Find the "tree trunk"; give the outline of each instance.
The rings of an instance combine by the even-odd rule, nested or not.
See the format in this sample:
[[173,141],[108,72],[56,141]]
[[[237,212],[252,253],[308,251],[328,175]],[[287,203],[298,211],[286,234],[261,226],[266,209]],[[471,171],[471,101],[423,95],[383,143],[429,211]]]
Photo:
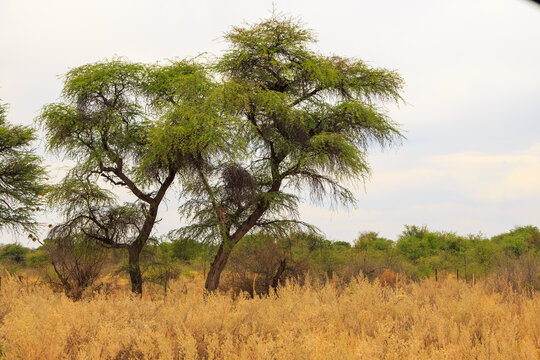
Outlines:
[[137,246],[133,246],[128,249],[129,257],[128,270],[130,277],[132,289],[132,292],[142,296],[142,286],[143,282],[141,270],[139,264],[139,260],[140,250]]
[[218,251],[212,263],[211,263],[205,283],[205,287],[208,292],[213,292],[218,289],[219,284],[220,276],[226,265],[232,249],[232,244],[227,241],[227,242],[220,244]]
[[139,263],[140,254],[144,246],[148,240],[154,226],[157,214],[159,203],[156,199],[154,199],[155,203],[150,205],[149,213],[136,240],[128,247],[129,258],[128,267],[132,288],[132,292],[142,296],[142,287],[143,283],[142,274]]
[[281,277],[284,272],[286,268],[286,258],[285,258],[281,260],[278,268],[272,280],[272,284],[271,285],[275,293],[277,290],[277,288],[281,279]]
[[[232,235],[225,237],[221,243],[217,253],[209,269],[205,284],[205,287],[208,292],[213,292],[218,289],[220,276],[226,265],[229,257],[233,248],[254,226],[268,208],[267,204],[261,202],[253,212]],[[274,183],[268,193],[275,192],[279,190],[281,182],[280,181]]]

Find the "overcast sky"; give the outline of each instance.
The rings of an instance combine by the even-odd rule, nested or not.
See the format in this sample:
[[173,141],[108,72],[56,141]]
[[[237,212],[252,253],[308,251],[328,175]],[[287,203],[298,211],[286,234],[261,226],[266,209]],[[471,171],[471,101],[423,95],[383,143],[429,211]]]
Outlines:
[[[0,0],[0,99],[10,106],[8,118],[13,124],[31,124],[43,105],[58,100],[62,85],[61,75],[73,67],[115,56],[124,56],[134,61],[153,62],[164,59],[190,57],[205,52],[218,56],[227,44],[220,38],[231,26],[268,17],[274,3],[278,10],[301,18],[318,36],[317,50],[323,53],[357,57],[372,65],[398,70],[407,83],[403,96],[408,104],[389,108],[390,116],[405,129],[407,139],[401,147],[383,152],[376,148],[370,150],[373,174],[367,183],[358,187],[358,207],[347,211],[318,207],[307,202],[302,205],[302,219],[316,225],[332,239],[351,241],[362,231],[374,231],[395,240],[406,224],[426,225],[433,230],[450,230],[465,234],[481,232],[488,236],[507,231],[517,225],[540,225],[540,6],[525,0],[482,0],[366,1],[352,0],[314,1],[276,0],[272,1],[92,0]],[[168,207],[161,208],[159,230],[163,233],[180,225],[175,203],[172,198]],[[47,155],[52,177],[61,173],[62,160]],[[2,233],[0,242],[25,241],[23,237]],[[48,223],[55,219],[44,215],[41,220]]]

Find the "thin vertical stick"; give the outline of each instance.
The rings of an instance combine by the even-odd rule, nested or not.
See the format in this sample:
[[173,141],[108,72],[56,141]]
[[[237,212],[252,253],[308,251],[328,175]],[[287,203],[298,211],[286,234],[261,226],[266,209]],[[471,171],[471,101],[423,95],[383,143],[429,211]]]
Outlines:
[[399,286],[398,272],[397,274],[396,272],[396,280],[395,278],[396,282],[395,280],[396,284],[396,290]]
[[472,282],[474,288],[475,282],[475,275],[473,271],[472,278]]
[[256,293],[256,281],[258,274],[256,273],[253,279],[253,283],[252,287],[253,293],[253,298],[255,297]]

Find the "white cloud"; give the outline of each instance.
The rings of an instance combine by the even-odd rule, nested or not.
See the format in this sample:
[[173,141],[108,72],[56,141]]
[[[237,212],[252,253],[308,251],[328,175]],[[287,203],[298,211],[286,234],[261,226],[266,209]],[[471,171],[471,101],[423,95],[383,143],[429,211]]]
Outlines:
[[445,176],[453,180],[460,190],[479,201],[499,202],[524,198],[540,196],[540,182],[536,181],[540,178],[540,142],[526,150],[509,154],[492,154],[476,152],[466,152],[429,157],[428,161]]
[[381,162],[384,166],[375,166],[374,173],[371,179],[366,185],[366,191],[368,195],[383,196],[392,196],[409,191],[429,190],[442,192],[452,190],[452,192],[476,201],[485,202],[498,202],[540,196],[540,142],[527,149],[506,154],[496,154],[485,152],[461,152],[428,156],[404,157],[399,155],[391,161]]

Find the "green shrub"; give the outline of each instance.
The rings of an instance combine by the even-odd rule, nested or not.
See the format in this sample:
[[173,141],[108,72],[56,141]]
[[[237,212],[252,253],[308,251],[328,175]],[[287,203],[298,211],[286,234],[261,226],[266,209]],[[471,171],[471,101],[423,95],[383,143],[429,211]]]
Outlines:
[[26,265],[31,268],[42,268],[47,265],[50,261],[49,256],[46,251],[45,251],[41,249],[37,249],[39,250],[34,250],[26,254]]
[[26,264],[25,263],[26,256],[31,250],[18,244],[8,244],[3,247],[0,251],[0,260],[8,261],[22,265]]
[[504,250],[517,256],[521,256],[529,250],[532,250],[536,252],[540,252],[540,230],[534,226],[525,226],[521,227],[517,227],[507,233],[501,234],[493,237],[492,241],[502,246]]

